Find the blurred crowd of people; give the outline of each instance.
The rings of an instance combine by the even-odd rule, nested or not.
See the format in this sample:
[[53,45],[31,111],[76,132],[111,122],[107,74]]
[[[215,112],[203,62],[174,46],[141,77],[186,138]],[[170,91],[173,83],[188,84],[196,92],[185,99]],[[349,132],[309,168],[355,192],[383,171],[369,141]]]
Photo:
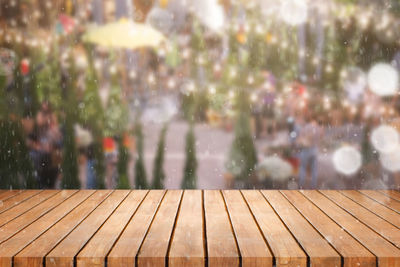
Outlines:
[[[399,130],[398,112],[396,106],[397,98],[388,101],[380,98],[366,90],[359,99],[359,103],[354,103],[344,97],[339,103],[328,98],[318,89],[296,81],[278,91],[273,79],[266,74],[266,81],[257,92],[253,99],[252,110],[253,131],[256,139],[261,140],[267,147],[266,151],[261,151],[266,155],[278,155],[290,163],[293,169],[292,177],[294,177],[298,188],[319,188],[323,182],[320,177],[336,176],[345,177],[339,172],[324,174],[319,165],[322,157],[327,156],[331,158],[336,149],[344,145],[351,145],[361,152],[362,160],[362,166],[358,172],[348,176],[360,178],[358,179],[345,179],[352,186],[358,187],[369,180],[374,179],[379,180],[384,176],[389,177],[387,186],[399,184],[400,180],[396,172],[385,170],[379,160],[379,154],[371,144],[371,133],[373,129],[383,124],[389,125]],[[288,136],[284,140],[279,135]],[[282,142],[277,142],[278,138]]]
[[61,152],[62,144],[62,131],[56,115],[52,110],[50,104],[47,102],[43,102],[39,111],[34,118],[25,117],[23,124],[28,137],[27,144],[30,150],[30,154],[36,171],[40,188],[54,188],[56,180],[59,174],[59,168],[62,158]]

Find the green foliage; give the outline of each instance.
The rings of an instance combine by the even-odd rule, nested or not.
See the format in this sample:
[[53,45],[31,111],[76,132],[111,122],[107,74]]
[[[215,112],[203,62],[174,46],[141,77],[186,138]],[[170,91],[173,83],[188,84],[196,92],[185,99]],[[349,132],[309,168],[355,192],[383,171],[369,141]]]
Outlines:
[[21,123],[9,115],[16,116],[16,114],[9,112],[9,102],[13,102],[13,99],[15,99],[14,92],[7,93],[4,88],[6,83],[5,76],[0,75],[0,178],[0,188],[26,188],[28,189],[37,188],[37,182],[32,160],[31,160],[28,149],[25,142],[25,135],[24,135]]
[[94,149],[94,160],[95,158],[94,168],[96,176],[96,185],[98,189],[105,189],[105,184],[104,180],[105,174],[105,159],[103,146],[102,141],[102,134],[100,137],[95,134],[94,135],[94,141],[93,145]]
[[56,59],[59,55],[59,50],[57,44],[55,43],[50,53],[47,55],[41,50],[35,50],[33,54],[33,68],[38,68],[36,67],[41,66],[40,70],[33,74],[33,86],[36,90],[33,90],[37,96],[38,102],[42,102],[46,100],[50,103],[55,110],[59,110],[62,106],[63,99],[61,90],[60,89],[61,75],[60,62]]
[[185,163],[183,179],[181,184],[181,188],[184,189],[194,189],[196,188],[197,176],[197,169],[196,148],[196,144],[194,132],[194,127],[193,123],[190,123],[190,126],[186,136],[186,159]]
[[11,84],[11,87],[9,91],[3,90],[2,94],[5,96],[1,99],[5,102],[4,103],[5,114],[13,114],[22,117],[25,109],[24,106],[24,78],[20,71],[20,65],[18,64],[15,69],[13,75],[13,80]]
[[78,153],[75,138],[74,130],[73,121],[70,115],[66,115],[64,127],[65,127],[64,146],[63,155],[63,159],[61,167],[62,177],[62,188],[67,189],[80,189],[80,182],[78,178]]
[[95,163],[94,168],[96,175],[96,183],[98,189],[104,189],[105,187],[104,181],[105,177],[105,160],[102,142],[104,135],[104,111],[99,94],[98,81],[92,58],[90,56],[90,51],[87,52],[89,60],[89,65],[86,74],[86,87],[83,95],[82,106],[80,110],[80,119],[84,125],[88,126],[92,133],[94,141],[94,155]]
[[18,170],[18,165],[16,160],[19,158],[19,151],[15,148],[18,142],[15,131],[14,132],[15,127],[13,122],[8,120],[2,120],[0,123],[0,174],[1,177],[0,182],[0,188],[19,188],[21,187],[19,179]]
[[195,100],[193,104],[193,109],[194,107],[193,114],[194,118],[198,121],[205,121],[206,119],[206,112],[209,106],[209,101],[207,91],[203,90],[199,92],[196,92],[194,98]]
[[262,68],[265,64],[266,52],[266,48],[265,43],[261,34],[258,34],[254,32],[251,32],[248,39],[248,46],[249,52],[248,65],[250,70],[255,71],[256,71]]
[[129,152],[125,145],[124,144],[123,136],[121,136],[118,141],[118,152],[119,150],[118,157],[117,167],[118,175],[118,183],[117,188],[120,189],[130,189],[129,181],[128,176],[128,172]]
[[142,128],[141,122],[137,119],[135,127],[136,146],[137,150],[137,157],[135,165],[135,183],[136,189],[145,189],[148,187],[147,182],[147,177],[144,162],[144,144]]
[[7,97],[5,88],[6,82],[6,77],[1,75],[0,76],[0,119],[8,119],[8,112],[9,112],[8,108]]
[[82,123],[89,126],[93,130],[99,130],[103,129],[104,125],[104,111],[99,94],[98,82],[97,78],[96,73],[93,67],[89,67],[87,70],[85,79],[86,85],[83,95],[82,104],[80,110],[80,116]]
[[10,119],[6,120],[0,120],[0,188],[11,188],[15,189],[20,188],[32,189],[37,188],[37,181],[36,179],[32,161],[25,143],[25,137],[23,133],[21,124],[13,120]]
[[250,123],[250,117],[248,96],[244,90],[241,90],[237,96],[237,118],[235,126],[235,135],[230,152],[228,160],[226,164],[227,169],[234,175],[235,179],[244,181],[246,182],[252,175],[255,167],[257,163],[257,155],[256,150],[254,146],[253,137],[251,132]]
[[65,117],[64,126],[64,138],[63,143],[64,147],[63,154],[63,159],[61,167],[62,177],[62,188],[69,189],[76,189],[80,188],[80,182],[78,176],[78,153],[77,146],[75,138],[74,125],[77,121],[78,115],[77,110],[77,104],[75,96],[76,77],[76,73],[71,58],[70,60],[69,75],[63,85],[66,88],[63,88],[65,92],[64,113]]
[[192,93],[184,94],[182,97],[182,103],[181,107],[183,115],[186,120],[189,120],[192,115],[192,112],[194,108],[195,102],[195,94],[191,92]]
[[153,181],[152,188],[155,189],[163,189],[164,187],[165,173],[163,167],[164,162],[165,144],[166,134],[168,127],[166,124],[162,129],[160,135],[158,144],[157,148],[157,152],[156,156],[154,160],[153,173]]
[[202,52],[206,50],[207,49],[205,41],[203,35],[203,31],[199,22],[197,19],[194,19],[192,27],[192,32],[190,44],[192,49],[197,52]]
[[128,109],[125,101],[121,97],[122,91],[119,85],[117,77],[116,76],[112,78],[112,82],[108,101],[107,106],[105,110],[105,136],[113,136],[118,135],[125,130],[129,120],[128,114]]

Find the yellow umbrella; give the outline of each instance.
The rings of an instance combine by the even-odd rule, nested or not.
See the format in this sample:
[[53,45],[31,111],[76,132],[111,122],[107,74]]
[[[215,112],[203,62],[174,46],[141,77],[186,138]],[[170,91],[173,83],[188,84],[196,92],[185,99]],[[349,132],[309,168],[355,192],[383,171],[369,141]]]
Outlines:
[[145,24],[136,23],[122,19],[121,21],[90,29],[83,37],[83,41],[111,48],[123,48],[134,49],[142,47],[157,47],[166,38],[161,33],[150,26]]

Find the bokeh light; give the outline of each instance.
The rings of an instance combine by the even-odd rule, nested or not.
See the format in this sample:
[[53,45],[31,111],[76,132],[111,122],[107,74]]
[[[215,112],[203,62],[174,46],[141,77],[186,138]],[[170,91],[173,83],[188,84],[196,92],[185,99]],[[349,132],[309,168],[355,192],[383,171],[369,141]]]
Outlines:
[[334,166],[337,172],[338,172],[345,175],[350,176],[354,174],[358,171],[361,166],[362,162],[362,158],[360,152],[355,148],[351,146],[346,145],[338,149],[333,153],[333,157],[332,158]]
[[282,2],[282,3],[280,11],[282,18],[287,24],[294,26],[302,24],[306,22],[308,12],[307,11],[307,5],[306,1],[302,0],[286,0]]
[[370,139],[372,144],[376,150],[382,153],[389,153],[393,151],[398,147],[400,138],[398,132],[392,127],[388,125],[380,125],[380,126],[376,128],[372,131]]
[[395,94],[398,89],[399,79],[398,73],[396,69],[389,64],[383,63],[378,63],[371,68],[368,74],[368,84],[371,91],[380,96],[390,96]]
[[394,150],[389,153],[384,153],[380,154],[380,161],[384,169],[385,169],[391,172],[395,172],[400,171],[400,146],[396,146]]

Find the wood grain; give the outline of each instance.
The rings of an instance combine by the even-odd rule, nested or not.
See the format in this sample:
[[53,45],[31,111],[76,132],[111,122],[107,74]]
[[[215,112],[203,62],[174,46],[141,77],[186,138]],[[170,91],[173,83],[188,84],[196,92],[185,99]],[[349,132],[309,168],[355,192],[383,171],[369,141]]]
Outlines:
[[10,222],[0,227],[0,243],[1,243],[8,239],[15,234],[23,230],[27,226],[59,205],[64,201],[73,195],[78,192],[75,190],[65,190],[61,192],[50,198],[41,203],[22,215],[18,217]]
[[4,201],[16,195],[21,193],[23,191],[21,190],[7,190],[3,192],[0,195],[0,201]]
[[257,190],[186,190],[97,190],[25,190],[0,191],[0,245],[0,266],[29,267],[122,266],[223,266],[283,266],[344,267],[359,266],[376,267],[381,266],[400,267],[400,214],[398,210],[400,192],[390,190],[334,191],[326,190],[295,191]]
[[22,267],[26,266],[35,267],[39,267],[43,266],[43,260],[47,253],[52,249],[96,208],[111,192],[110,190],[105,190],[96,192],[83,202],[67,215],[37,239],[29,245],[14,257],[14,267]]
[[131,191],[131,192],[110,217],[90,240],[76,257],[76,263],[77,267],[92,266],[105,266],[105,258],[118,238],[133,215],[148,191],[144,190]]
[[57,208],[52,210],[36,221],[31,224],[11,238],[0,245],[0,267],[8,266],[12,267],[12,257],[16,255],[20,251],[28,245],[51,227],[56,223],[62,218],[70,212],[78,205],[95,192],[91,191],[80,191],[75,194],[60,204]]
[[379,203],[364,195],[357,191],[351,190],[345,190],[341,191],[338,191],[342,194],[351,199],[360,205],[369,210],[392,224],[397,227],[400,228],[400,214]]
[[288,230],[269,204],[264,198],[259,191],[247,190],[243,190],[242,193],[249,206],[252,213],[257,221],[259,226],[273,253],[276,260],[276,266],[291,266],[295,267],[300,266],[307,266],[307,257],[301,248]]
[[322,234],[327,241],[340,253],[344,260],[344,266],[367,266],[376,267],[376,260],[375,256],[343,229],[327,216],[316,206],[298,191],[281,191],[287,198],[312,225],[316,229]]
[[155,215],[161,201],[165,193],[163,190],[152,190],[146,197],[129,223],[109,254],[107,262],[107,266],[109,267],[135,266],[135,258],[152,221]]
[[202,192],[199,190],[185,190],[183,196],[175,228],[173,233],[172,240],[168,257],[168,266],[174,267],[181,266],[204,266],[205,262],[205,246],[203,238],[204,232],[203,219]]
[[119,190],[114,192],[102,203],[78,226],[65,238],[46,256],[46,267],[74,267],[74,258],[84,246],[97,231],[126,197],[130,191],[127,190]]
[[365,208],[359,205],[353,201],[336,191],[326,190],[319,191],[338,205],[359,220],[386,239],[399,248],[400,248],[400,230],[388,222],[384,220]]
[[400,266],[400,250],[355,218],[335,204],[330,200],[317,191],[302,191],[303,196],[304,195],[315,204],[327,215],[362,244],[371,251],[374,255],[378,257],[378,262],[379,266],[389,267],[390,266]]
[[48,199],[58,193],[59,193],[59,191],[53,190],[46,190],[34,196],[27,201],[24,202],[2,213],[0,217],[0,226],[2,226],[12,220],[30,210],[40,203]]
[[238,244],[243,266],[272,266],[273,258],[272,254],[269,249],[260,230],[257,225],[240,192],[232,190],[223,190],[223,194],[236,238]]
[[398,201],[400,201],[400,192],[393,190],[377,190],[380,192]]
[[208,266],[222,267],[239,266],[239,254],[233,231],[221,192],[217,190],[208,190],[204,192],[204,206],[206,226],[207,249],[208,253]]
[[41,192],[40,190],[28,190],[30,191],[25,191],[20,194],[19,194],[7,199],[7,200],[1,202],[0,209],[0,213],[1,213],[19,204],[24,201]]
[[400,202],[389,197],[376,191],[370,190],[360,190],[361,193],[380,203],[385,206],[397,212],[398,213],[400,213]]
[[145,238],[138,254],[137,259],[138,266],[142,267],[143,266],[149,267],[156,266],[166,266],[166,259],[170,241],[182,195],[182,190],[168,190],[164,198]]
[[269,191],[263,190],[262,193],[274,210],[284,223],[288,229],[293,235],[306,253],[310,259],[311,266],[326,267],[336,267],[341,266],[341,257],[329,244],[290,203],[279,191]]

